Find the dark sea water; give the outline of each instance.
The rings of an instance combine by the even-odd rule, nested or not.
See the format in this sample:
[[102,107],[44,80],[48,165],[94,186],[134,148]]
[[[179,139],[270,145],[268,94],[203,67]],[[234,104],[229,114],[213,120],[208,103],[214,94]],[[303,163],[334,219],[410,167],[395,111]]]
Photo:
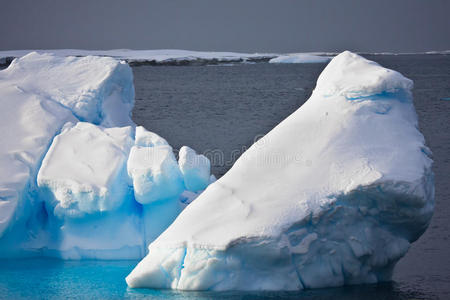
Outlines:
[[[450,105],[450,101],[441,99],[450,98],[450,55],[367,55],[368,58],[397,71],[414,80],[414,102],[418,115],[420,128],[433,152],[436,187],[436,209],[431,223],[425,234],[413,245],[408,253],[397,265],[392,282],[374,285],[353,286],[330,289],[307,290],[296,293],[239,293],[185,292],[127,289],[124,279],[137,262],[133,261],[85,261],[81,262],[38,259],[15,261],[0,261],[0,299],[96,299],[125,298],[172,299],[404,299],[450,299]],[[136,92],[136,104],[133,114],[134,122],[163,136],[176,149],[186,144],[213,159],[213,173],[220,177],[226,172],[238,156],[259,137],[267,132],[306,101],[314,87],[316,79],[326,64],[295,64],[277,65],[261,63],[211,66],[145,66],[133,67]]]

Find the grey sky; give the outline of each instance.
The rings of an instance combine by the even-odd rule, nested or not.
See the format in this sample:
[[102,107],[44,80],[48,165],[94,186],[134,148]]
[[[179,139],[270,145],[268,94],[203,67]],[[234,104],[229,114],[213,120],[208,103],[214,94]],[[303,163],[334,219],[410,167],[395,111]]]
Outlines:
[[137,0],[0,0],[0,50],[72,48],[85,49],[114,49],[118,48],[141,49],[158,49],[169,48],[199,50],[210,50],[286,52],[315,51],[338,51],[346,49],[357,51],[384,51],[407,52],[450,49],[450,0],[236,0],[167,0],[163,1]]

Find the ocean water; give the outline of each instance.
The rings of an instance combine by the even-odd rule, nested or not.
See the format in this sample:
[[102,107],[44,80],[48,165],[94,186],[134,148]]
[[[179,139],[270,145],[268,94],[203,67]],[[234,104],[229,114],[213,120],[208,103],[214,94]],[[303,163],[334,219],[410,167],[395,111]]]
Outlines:
[[[341,288],[310,290],[293,293],[187,292],[127,288],[124,279],[138,261],[63,261],[48,259],[33,259],[0,261],[0,299],[116,299],[120,298],[135,299],[310,299],[450,299],[450,183],[450,101],[445,99],[450,97],[450,55],[368,55],[367,57],[404,74],[415,81],[414,101],[418,115],[420,128],[433,152],[436,187],[436,210],[428,230],[411,248],[407,255],[397,265],[392,282],[373,285],[350,286]],[[317,78],[326,64],[294,64],[278,65],[259,63],[247,64],[204,66],[145,66],[133,67],[135,79],[136,101],[133,118],[136,123],[163,136],[176,149],[188,145],[210,157],[213,163],[213,173],[219,176],[223,175],[246,148],[304,103],[312,92]]]
[[15,300],[26,299],[167,299],[171,300],[186,299],[222,299],[226,300],[239,299],[305,299],[309,300],[328,299],[347,299],[351,300],[364,299],[434,299],[427,295],[403,285],[394,282],[375,285],[348,286],[339,288],[308,290],[299,292],[191,292],[164,290],[138,289],[131,289],[127,287],[124,278],[132,269],[137,262],[133,261],[65,261],[50,259],[26,259],[19,261],[2,261],[0,265],[0,299],[11,299]]

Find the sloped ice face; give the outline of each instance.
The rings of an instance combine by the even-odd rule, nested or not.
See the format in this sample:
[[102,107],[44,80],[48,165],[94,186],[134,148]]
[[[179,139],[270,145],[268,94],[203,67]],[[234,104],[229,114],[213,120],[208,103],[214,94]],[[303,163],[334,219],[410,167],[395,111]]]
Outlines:
[[228,173],[211,185],[190,205],[182,212],[171,226],[149,246],[149,253],[125,279],[130,287],[166,288],[190,290],[293,290],[376,282],[390,279],[395,264],[407,251],[409,247],[426,229],[432,215],[434,204],[434,187],[430,153],[419,130],[411,94],[412,82],[397,72],[386,69],[353,53],[344,52],[333,59],[321,74],[311,98],[301,107],[243,154]]

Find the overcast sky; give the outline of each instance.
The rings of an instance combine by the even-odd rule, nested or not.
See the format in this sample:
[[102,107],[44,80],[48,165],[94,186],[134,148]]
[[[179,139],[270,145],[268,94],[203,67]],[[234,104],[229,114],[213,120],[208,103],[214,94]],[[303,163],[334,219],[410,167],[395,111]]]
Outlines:
[[339,51],[344,50],[380,52],[381,51],[410,52],[450,49],[450,0],[244,0],[167,0],[161,1],[135,0],[0,0],[0,50],[73,48],[82,49],[163,49],[168,48],[198,50],[263,52]]

